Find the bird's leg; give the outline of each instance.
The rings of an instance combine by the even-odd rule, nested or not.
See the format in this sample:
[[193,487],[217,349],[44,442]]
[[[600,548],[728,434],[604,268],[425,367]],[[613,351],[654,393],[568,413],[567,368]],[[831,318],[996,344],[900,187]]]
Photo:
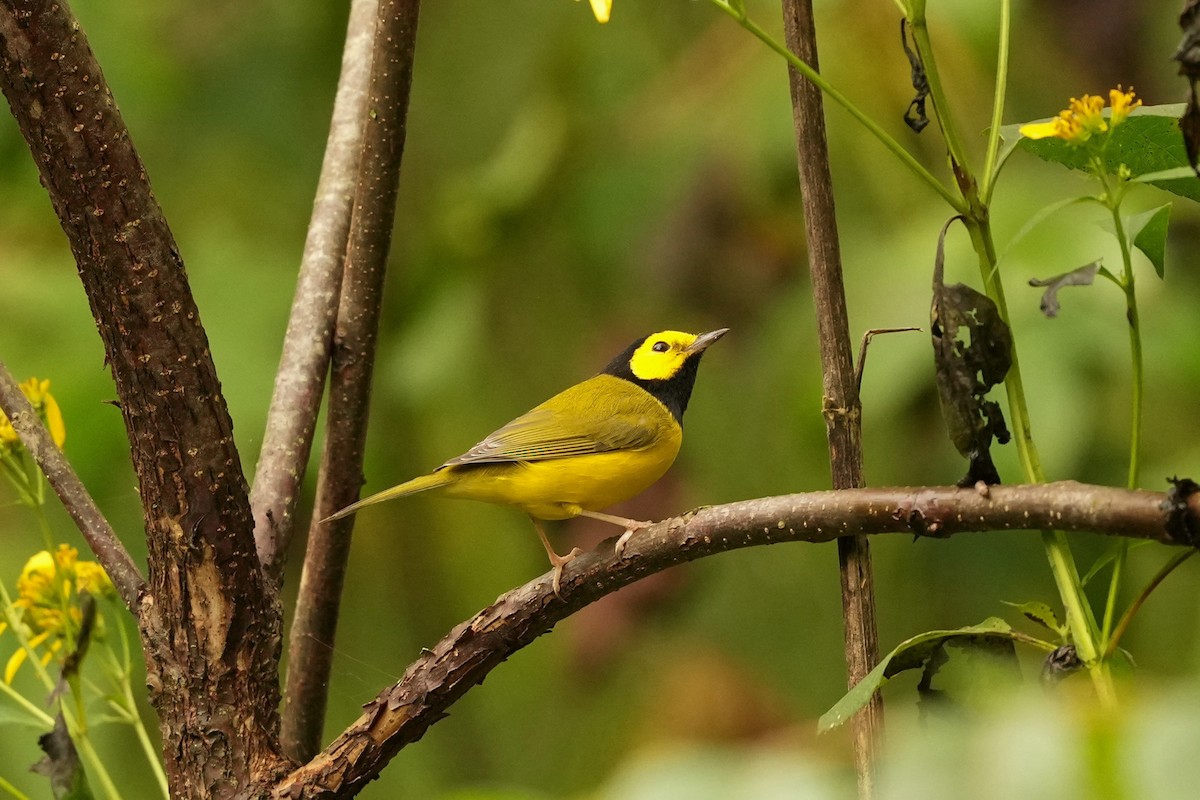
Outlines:
[[560,591],[560,583],[563,567],[583,552],[580,548],[576,547],[564,556],[559,556],[551,546],[540,521],[532,516],[530,517],[554,569],[552,584],[555,595],[561,598]]
[[648,521],[640,521],[589,510],[581,510],[580,515],[585,516],[621,526],[625,529],[623,534],[617,541],[615,547],[615,553],[618,558],[623,557],[623,552],[628,541],[635,532],[651,526],[655,523]]

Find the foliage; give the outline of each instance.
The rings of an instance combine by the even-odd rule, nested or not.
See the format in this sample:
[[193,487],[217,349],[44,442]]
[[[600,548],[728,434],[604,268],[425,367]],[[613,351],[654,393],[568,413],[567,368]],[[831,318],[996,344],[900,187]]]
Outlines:
[[[622,4],[602,30],[575,3],[427,4],[367,477],[378,488],[428,468],[481,431],[599,367],[598,359],[635,329],[733,327],[727,364],[709,363],[689,419],[688,445],[674,477],[642,501],[648,517],[697,503],[821,486],[825,474],[819,389],[778,58],[699,3]],[[753,759],[763,733],[805,726],[842,691],[837,600],[829,556],[810,547],[739,553],[667,577],[560,626],[557,633],[490,679],[406,758],[404,779],[387,777],[372,789],[378,797],[401,785],[424,797],[467,785],[535,786],[550,794],[601,783],[657,743],[707,741]],[[181,242],[229,394],[245,463],[253,461],[332,92],[341,20],[327,7],[150,10],[78,3]],[[1194,415],[1200,373],[1189,355],[1199,294],[1188,252],[1194,250],[1198,217],[1189,202],[1175,204],[1168,229],[1158,190],[1131,191],[1111,239],[1076,215],[1103,207],[1091,201],[1055,209],[1002,262],[1032,417],[1048,474],[1118,484],[1128,478],[1129,430],[1115,425],[1131,369],[1118,357],[1124,312],[1098,291],[1078,290],[1054,323],[1038,318],[1038,295],[1017,285],[1101,258],[1120,281],[1124,257],[1144,252],[1168,289],[1150,284],[1137,296],[1146,335],[1142,484],[1155,486],[1162,475],[1200,472],[1200,446],[1179,426]],[[419,502],[362,520],[343,623],[331,731],[353,718],[376,685],[390,679],[421,647],[503,589],[541,568],[522,519],[489,509]],[[45,201],[11,127],[0,127],[0,220],[6,291],[0,295],[4,357],[55,375],[55,392],[72,409],[72,456],[136,551],[141,522],[94,330]],[[931,233],[947,216],[945,198],[916,188],[908,171],[832,104],[828,111],[855,328],[922,323],[926,315]],[[991,614],[999,597],[1037,597],[1057,622],[1061,600],[1045,577],[1044,558],[1021,535],[878,545],[884,642],[907,641],[916,630],[946,631]],[[939,432],[928,348],[922,341],[880,344],[864,379],[868,473],[873,483],[945,483],[962,473],[953,449]],[[910,94],[909,71],[888,14],[850,2],[821,8],[825,72],[862,97],[864,111],[897,139]],[[1186,578],[1165,584],[1125,641],[1138,655],[1139,681],[1152,689],[1169,676],[1195,678],[1195,592]],[[1057,78],[1101,68],[1051,45],[1034,10],[1018,8],[1005,118],[1033,119],[1079,88]],[[995,8],[987,3],[928,9],[947,16],[941,72],[953,76],[960,133],[986,128]],[[1081,157],[1063,142],[1006,137],[991,219],[999,240],[1022,228],[1039,204],[1077,187],[1073,173],[1023,157],[1058,148],[1057,164]],[[1110,595],[1117,613],[1164,559],[1156,546],[1120,556],[1081,536],[1070,544],[1082,566],[1096,559],[1097,579],[1087,585],[1101,618]],[[1067,705],[1058,718],[1015,704],[1007,717],[1015,748],[1024,731],[1073,730],[1073,738],[1033,737],[1065,747],[1086,734],[1090,711]],[[1152,107],[1135,112],[1117,132],[1152,124],[1165,136],[1179,88],[1166,70],[1137,85]],[[1137,146],[1108,151],[1150,185],[1193,199],[1195,180],[1147,178],[1169,167],[1129,164],[1142,152]],[[935,129],[903,142],[927,171],[949,183]],[[0,773],[15,782],[35,756],[5,741]],[[0,575],[17,575],[34,547],[4,547]],[[1142,63],[1159,63],[1173,32],[1154,27]],[[103,756],[125,774],[137,751],[115,739]],[[1001,475],[1021,475],[1013,446],[997,449]],[[1087,754],[1056,752],[1059,774],[1089,763]],[[6,536],[18,535],[22,509],[0,509]],[[820,772],[837,761],[800,733]],[[1143,771],[1158,757],[1148,745],[1129,756]],[[995,744],[984,724],[956,740]],[[1145,711],[1172,730],[1188,729],[1178,716]],[[728,4],[769,21],[774,6]],[[887,695],[893,707],[910,702],[898,680]],[[688,716],[699,697],[717,723]]]

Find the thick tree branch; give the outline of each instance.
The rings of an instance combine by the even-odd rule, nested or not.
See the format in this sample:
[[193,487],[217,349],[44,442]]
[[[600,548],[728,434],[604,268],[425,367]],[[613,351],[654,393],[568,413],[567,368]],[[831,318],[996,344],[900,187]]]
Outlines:
[[[849,329],[821,90],[789,67],[789,79],[812,284],[823,373],[823,400],[834,489],[845,489],[864,486],[861,432],[861,406]],[[844,627],[844,648],[849,686],[857,685],[878,662],[878,649],[873,578],[868,541],[865,537],[846,537],[838,540]],[[852,722],[856,768],[860,799],[873,797],[873,756],[882,732],[883,708],[881,695],[877,693]],[[782,0],[786,45],[803,61],[819,71],[816,33],[811,0]]]
[[365,110],[370,79],[371,49],[374,39],[378,0],[352,0],[339,82],[322,167],[258,463],[250,496],[258,555],[270,580],[279,583],[293,531],[295,508],[309,457],[320,403],[329,366],[332,334],[337,307],[366,118]]
[[365,705],[363,715],[318,755],[274,788],[273,797],[292,800],[353,797],[403,746],[419,740],[431,725],[445,716],[448,708],[499,664],[581,608],[630,583],[671,566],[739,548],[786,542],[824,542],[848,537],[889,533],[943,538],[961,532],[1052,528],[1143,538],[1174,545],[1196,546],[1194,531],[1200,531],[1200,492],[1175,507],[1165,494],[1063,482],[1051,484],[991,487],[986,493],[954,487],[883,488],[817,492],[751,500],[701,509],[654,525],[631,538],[623,561],[614,556],[611,538],[569,564],[563,575],[561,600],[554,595],[550,572],[498,598],[496,602],[461,624],[409,666],[401,680]]
[[30,404],[4,363],[0,360],[0,408],[9,420],[25,448],[36,462],[110,578],[125,604],[136,616],[139,610],[140,594],[145,588],[145,581],[118,537]]
[[383,284],[394,219],[416,42],[419,0],[380,0],[375,34],[366,127],[335,332],[325,448],[319,472],[314,518],[310,532],[290,641],[285,708],[281,740],[285,752],[299,760],[310,758],[320,747],[335,634],[354,517],[327,524],[316,523],[356,500],[363,482],[362,474],[371,384]]
[[271,776],[282,766],[276,748],[278,689],[279,618],[264,586],[255,548],[245,480],[207,340],[173,236],[154,197],[146,173],[84,33],[64,0],[0,0],[0,83],[72,249],[116,386],[144,511],[149,559],[149,589],[140,618],[152,702],[159,712],[172,794],[178,797],[223,797],[249,785],[255,775]]

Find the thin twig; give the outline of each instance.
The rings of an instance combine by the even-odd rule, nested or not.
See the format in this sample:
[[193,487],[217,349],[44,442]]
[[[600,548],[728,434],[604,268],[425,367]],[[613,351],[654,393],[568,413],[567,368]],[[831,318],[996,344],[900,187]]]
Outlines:
[[330,345],[338,301],[366,117],[365,113],[378,0],[352,0],[339,80],[323,162],[291,310],[250,499],[255,522],[256,547],[265,572],[273,582],[279,583],[293,531],[295,508],[307,466],[330,357]]
[[1149,597],[1162,582],[1178,567],[1197,552],[1193,549],[1177,553],[1167,562],[1144,588],[1130,605],[1120,619],[1113,632],[1104,655],[1105,660],[1112,657],[1116,650],[1129,625]]
[[[803,199],[809,261],[823,374],[824,404],[833,486],[836,490],[862,486],[861,406],[849,330],[821,91],[794,68],[789,68],[789,76],[800,181]],[[848,686],[854,686],[870,672],[878,661],[873,578],[868,544],[865,537],[847,537],[838,542],[845,638],[844,643]],[[882,697],[877,693],[852,722],[855,760],[860,799],[867,800],[873,796],[873,762],[883,723]],[[819,72],[816,36],[811,0],[783,0],[785,40],[788,48],[801,60]]]
[[139,596],[145,587],[145,580],[113,529],[32,407],[4,363],[0,360],[0,408],[8,418],[23,444],[38,465],[113,583],[126,606],[137,615]]
[[[1174,519],[1165,494],[1063,482],[1052,484],[989,487],[986,493],[973,488],[933,487],[836,490],[750,500],[702,509],[663,521],[633,535],[621,560],[614,555],[611,538],[570,562],[563,575],[560,600],[553,591],[551,571],[501,597],[496,602],[456,628],[409,666],[401,680],[364,706],[364,714],[323,751],[272,789],[275,798],[348,798],[374,777],[399,750],[420,738],[432,724],[445,716],[449,707],[494,668],[562,620],[601,597],[646,576],[681,563],[740,548],[785,542],[821,542],[870,534],[898,533],[945,537],[962,532],[1052,527],[1152,539],[1169,544],[1187,544],[1170,531],[1186,529],[1186,520]],[[1188,518],[1200,523],[1200,496],[1189,498]]]
[[325,449],[319,471],[314,522],[311,526],[290,643],[281,742],[287,754],[302,761],[318,751],[323,727],[332,654],[353,518],[322,525],[316,522],[357,500],[361,484],[372,372],[383,283],[394,218],[415,48],[419,0],[380,0],[373,50],[369,107],[335,333]]
[[865,332],[860,342],[859,355],[855,371],[855,387],[861,393],[861,384],[869,345],[875,336],[892,333],[921,331],[919,327],[906,326],[902,327],[895,327],[870,329]]

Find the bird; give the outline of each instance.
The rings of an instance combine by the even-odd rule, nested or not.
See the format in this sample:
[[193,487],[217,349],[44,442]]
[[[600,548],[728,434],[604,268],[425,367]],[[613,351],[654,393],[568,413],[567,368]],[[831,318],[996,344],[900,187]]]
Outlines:
[[634,341],[599,373],[568,388],[489,434],[473,447],[430,472],[355,502],[322,520],[321,524],[343,518],[368,506],[427,490],[449,498],[470,499],[519,508],[530,517],[554,570],[552,588],[559,597],[563,567],[583,552],[577,546],[564,556],[555,553],[540,522],[586,516],[625,528],[614,549],[619,558],[632,534],[653,524],[601,512],[607,507],[637,495],[661,478],[674,462],[682,444],[682,420],[695,384],[699,362],[706,349],[726,334],[728,327],[697,335],[674,330],[659,331]]

